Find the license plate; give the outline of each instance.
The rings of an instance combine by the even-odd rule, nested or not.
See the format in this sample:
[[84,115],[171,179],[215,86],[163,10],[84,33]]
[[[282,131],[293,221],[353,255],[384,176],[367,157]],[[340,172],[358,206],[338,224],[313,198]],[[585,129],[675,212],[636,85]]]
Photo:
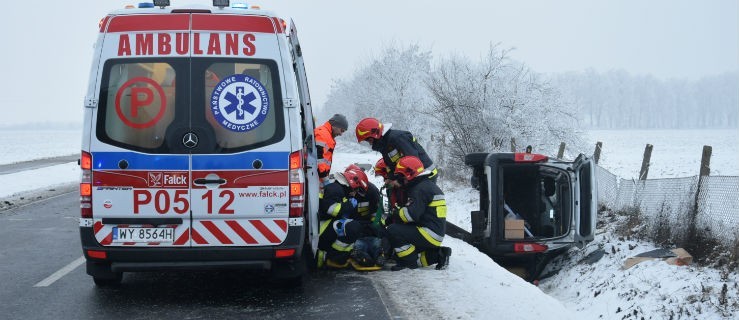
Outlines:
[[125,228],[113,227],[113,242],[168,242],[170,243],[174,241],[174,228]]

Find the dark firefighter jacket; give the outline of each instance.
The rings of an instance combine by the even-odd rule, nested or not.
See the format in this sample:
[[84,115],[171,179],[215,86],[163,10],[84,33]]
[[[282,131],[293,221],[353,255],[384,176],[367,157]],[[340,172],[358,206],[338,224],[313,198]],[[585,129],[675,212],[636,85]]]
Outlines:
[[355,214],[356,210],[349,201],[347,196],[348,192],[348,188],[335,181],[324,187],[323,192],[319,194],[319,220],[325,220],[338,219],[344,217],[349,217]]
[[388,177],[392,180],[396,180],[394,172],[396,165],[400,158],[407,156],[414,156],[419,158],[423,164],[426,170],[434,170],[433,162],[422,147],[416,140],[410,132],[406,131],[389,129],[381,138],[373,144],[372,149],[381,153],[388,169]]
[[396,222],[418,225],[420,233],[431,243],[440,246],[445,233],[446,215],[446,205],[444,195],[440,188],[432,181],[427,179],[425,175],[420,175],[406,184],[407,196],[407,201],[404,207],[400,208]]

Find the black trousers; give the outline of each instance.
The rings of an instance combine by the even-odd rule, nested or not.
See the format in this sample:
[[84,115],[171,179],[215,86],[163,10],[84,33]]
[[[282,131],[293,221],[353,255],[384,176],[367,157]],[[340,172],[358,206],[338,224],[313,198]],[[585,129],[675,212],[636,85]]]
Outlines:
[[375,232],[370,221],[365,221],[353,220],[346,223],[344,227],[345,232],[345,236],[338,236],[333,226],[336,220],[332,220],[329,226],[320,234],[319,239],[318,248],[321,250],[326,251],[327,258],[339,263],[344,263],[349,256],[353,244],[357,239],[369,236],[375,236]]
[[420,232],[416,225],[395,223],[387,227],[387,232],[391,245],[395,251],[398,263],[410,267],[423,267],[435,264],[439,262],[439,247],[429,242]]

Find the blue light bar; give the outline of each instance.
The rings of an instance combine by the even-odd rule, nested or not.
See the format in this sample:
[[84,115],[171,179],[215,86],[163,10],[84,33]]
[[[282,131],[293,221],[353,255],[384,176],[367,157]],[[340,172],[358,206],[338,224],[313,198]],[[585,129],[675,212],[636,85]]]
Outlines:
[[231,8],[238,9],[248,9],[249,7],[247,3],[233,3],[235,4],[231,4]]
[[138,8],[154,8],[154,3],[152,2],[143,2],[138,4]]

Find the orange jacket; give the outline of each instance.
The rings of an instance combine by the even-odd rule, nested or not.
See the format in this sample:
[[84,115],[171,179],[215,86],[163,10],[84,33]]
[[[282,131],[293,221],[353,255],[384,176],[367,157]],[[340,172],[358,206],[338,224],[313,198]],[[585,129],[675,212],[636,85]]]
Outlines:
[[332,135],[332,126],[328,121],[316,128],[314,132],[317,149],[318,165],[318,169],[319,177],[323,178],[328,176],[330,172],[333,153],[336,142]]

